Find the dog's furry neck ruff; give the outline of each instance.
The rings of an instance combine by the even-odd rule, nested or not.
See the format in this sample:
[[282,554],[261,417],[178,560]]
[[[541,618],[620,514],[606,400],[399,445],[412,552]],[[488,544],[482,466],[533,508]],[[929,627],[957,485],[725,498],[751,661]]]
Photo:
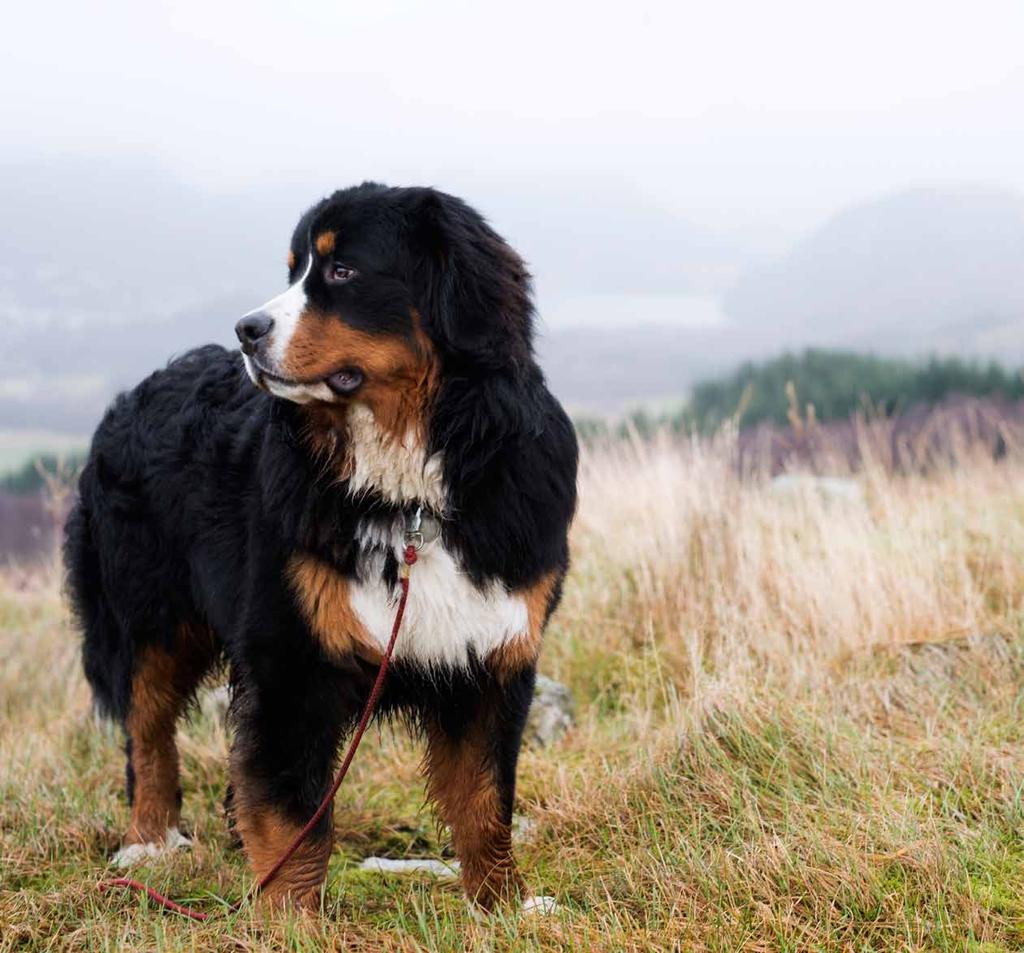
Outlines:
[[416,502],[425,504],[436,513],[445,513],[447,493],[444,485],[442,460],[440,453],[428,454],[422,435],[412,426],[400,436],[379,427],[370,408],[355,401],[349,408],[345,418],[344,449],[344,467],[350,494],[354,496],[375,493],[390,502],[400,505]]

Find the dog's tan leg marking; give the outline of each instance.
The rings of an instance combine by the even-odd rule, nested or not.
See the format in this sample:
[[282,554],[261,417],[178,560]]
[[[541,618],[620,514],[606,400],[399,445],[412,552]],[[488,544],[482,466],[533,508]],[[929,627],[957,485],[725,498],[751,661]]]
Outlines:
[[455,741],[435,725],[429,725],[427,731],[428,748],[425,762],[429,796],[436,804],[440,819],[451,828],[453,848],[460,861],[462,882],[468,897],[487,911],[498,903],[512,900],[521,895],[523,885],[512,854],[511,835],[511,818],[502,801],[486,740],[485,729],[480,725],[472,725],[465,736]]
[[[217,655],[212,634],[207,629],[182,627],[173,653],[154,645],[144,649],[134,668],[130,708],[124,725],[131,741],[131,765],[134,778],[130,824],[123,841],[125,848],[118,856],[117,862],[125,865],[145,856],[153,856],[160,844],[172,848],[186,841],[178,831],[180,811],[179,763],[175,735],[177,722],[189,698]],[[133,845],[146,845],[146,850],[129,850]]]
[[[258,802],[253,786],[238,767],[233,764],[232,777],[235,792],[234,809],[235,825],[256,880],[262,880],[288,848],[301,829],[300,825],[289,819],[278,809]],[[321,886],[325,880],[333,841],[333,827],[330,822],[326,833],[311,833],[260,896],[260,902],[276,906],[293,905],[312,910],[319,908]]]

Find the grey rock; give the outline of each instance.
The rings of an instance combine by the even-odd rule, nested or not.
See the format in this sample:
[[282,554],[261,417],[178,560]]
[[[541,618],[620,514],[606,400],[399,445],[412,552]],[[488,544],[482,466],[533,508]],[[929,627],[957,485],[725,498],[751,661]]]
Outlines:
[[537,675],[534,697],[525,732],[528,741],[546,747],[561,739],[575,722],[575,706],[572,694],[568,687],[561,683],[542,675]]
[[200,691],[198,698],[199,707],[203,716],[214,722],[222,722],[226,720],[230,699],[230,691],[227,685],[208,687]]
[[536,819],[525,815],[518,814],[514,814],[512,822],[512,832],[514,841],[521,843],[528,843],[534,840],[537,834],[539,827],[538,823]]
[[845,477],[827,476],[819,476],[801,473],[788,473],[777,476],[771,482],[770,487],[773,495],[794,498],[814,493],[830,502],[861,504],[865,501],[863,487],[857,480]]

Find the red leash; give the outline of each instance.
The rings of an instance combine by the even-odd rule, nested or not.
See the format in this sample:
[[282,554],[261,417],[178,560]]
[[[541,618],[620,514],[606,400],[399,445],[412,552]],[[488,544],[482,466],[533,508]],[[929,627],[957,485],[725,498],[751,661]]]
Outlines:
[[[403,565],[399,580],[401,593],[390,638],[382,658],[378,673],[345,756],[331,787],[316,811],[268,873],[257,883],[250,896],[254,896],[266,888],[276,877],[284,865],[295,853],[329,808],[346,775],[380,697],[404,614],[409,590],[409,570],[417,559],[417,547],[411,543],[405,547]],[[179,904],[139,881],[132,878],[116,878],[98,883],[98,889],[103,892],[115,887],[134,889],[145,893],[160,906],[197,921],[207,921],[212,915]]]

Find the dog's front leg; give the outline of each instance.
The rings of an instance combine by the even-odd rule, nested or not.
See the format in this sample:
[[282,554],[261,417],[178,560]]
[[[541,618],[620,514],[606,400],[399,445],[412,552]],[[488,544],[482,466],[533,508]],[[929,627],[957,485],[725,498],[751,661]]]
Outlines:
[[512,854],[511,829],[517,761],[524,724],[532,697],[534,670],[531,665],[503,682],[491,680],[479,687],[476,697],[455,708],[428,716],[426,728],[428,749],[425,761],[429,795],[436,805],[441,820],[451,828],[453,848],[461,864],[463,886],[469,899],[487,911],[502,901],[513,901],[525,895],[523,884]]
[[[314,660],[281,658],[275,666],[263,661],[258,672],[249,673],[231,709],[236,730],[231,754],[232,808],[234,824],[258,883],[267,875],[317,809],[330,784],[339,738],[359,706],[359,694],[338,671]],[[317,909],[333,842],[333,813],[329,810],[261,894],[262,901],[277,905],[291,904],[309,909]]]

